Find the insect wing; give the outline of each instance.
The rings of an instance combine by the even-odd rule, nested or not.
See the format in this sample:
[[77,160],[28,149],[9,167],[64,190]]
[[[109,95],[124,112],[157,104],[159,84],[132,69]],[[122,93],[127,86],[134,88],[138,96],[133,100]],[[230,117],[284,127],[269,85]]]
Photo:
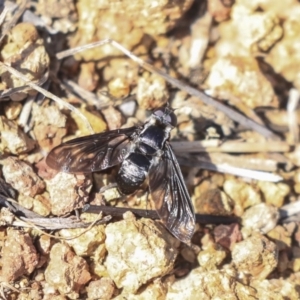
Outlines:
[[193,207],[179,166],[176,158],[169,144],[167,142],[166,145],[164,155],[156,161],[154,161],[149,171],[149,181],[150,191],[158,214],[169,231],[176,237],[183,242],[190,243],[190,241],[194,232],[195,224],[195,217]]
[[130,150],[131,142],[134,137],[135,133],[138,129],[137,127],[133,127],[129,128],[115,130],[74,139],[60,145],[51,150],[46,159],[47,165],[53,169],[71,173],[88,173],[103,170],[107,168],[118,164],[122,162]]

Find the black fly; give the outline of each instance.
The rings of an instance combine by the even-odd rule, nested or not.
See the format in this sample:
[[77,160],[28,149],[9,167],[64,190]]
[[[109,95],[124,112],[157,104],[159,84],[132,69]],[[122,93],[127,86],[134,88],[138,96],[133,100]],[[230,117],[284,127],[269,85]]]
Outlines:
[[51,168],[65,172],[74,173],[89,173],[103,170],[116,165],[121,164],[116,180],[119,191],[123,194],[130,194],[136,191],[148,176],[150,191],[158,214],[169,231],[182,242],[189,243],[194,232],[195,218],[192,204],[178,163],[169,143],[170,132],[177,124],[177,117],[169,107],[163,107],[154,111],[150,118],[143,126],[114,130],[75,139],[62,144],[52,149],[45,161]]

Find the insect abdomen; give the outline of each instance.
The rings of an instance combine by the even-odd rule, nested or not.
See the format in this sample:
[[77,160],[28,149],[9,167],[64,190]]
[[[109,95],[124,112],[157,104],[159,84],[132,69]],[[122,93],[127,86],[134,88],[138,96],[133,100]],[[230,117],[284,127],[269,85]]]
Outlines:
[[119,191],[123,194],[131,194],[137,190],[142,184],[145,180],[151,163],[151,159],[144,155],[139,153],[133,152],[124,160],[120,168],[116,179],[118,186]]

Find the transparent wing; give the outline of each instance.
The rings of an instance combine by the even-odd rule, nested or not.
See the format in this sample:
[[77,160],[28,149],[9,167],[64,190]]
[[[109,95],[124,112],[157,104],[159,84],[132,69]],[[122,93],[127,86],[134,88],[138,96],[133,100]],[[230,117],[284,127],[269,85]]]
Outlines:
[[158,214],[169,231],[182,242],[189,243],[194,233],[195,221],[195,217],[193,207],[179,166],[176,158],[169,144],[166,142],[165,152],[163,156],[155,162],[152,165],[149,171],[149,185],[151,194]]
[[48,166],[56,170],[72,173],[88,173],[103,170],[107,168],[118,164],[122,162],[130,150],[131,142],[138,128],[136,127],[129,128],[115,130],[74,139],[60,145],[51,150],[46,159],[46,162]]

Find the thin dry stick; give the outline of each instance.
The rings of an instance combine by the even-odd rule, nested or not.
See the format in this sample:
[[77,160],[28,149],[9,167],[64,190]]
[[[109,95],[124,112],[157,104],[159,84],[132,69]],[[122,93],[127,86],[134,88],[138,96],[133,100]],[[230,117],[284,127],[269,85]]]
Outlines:
[[[5,90],[6,91],[1,91],[0,99],[9,97],[14,94],[20,92],[24,91],[24,92],[30,87],[27,85],[22,85],[24,86],[10,88]],[[49,75],[49,72],[47,72],[43,74],[43,75],[39,80],[34,83],[39,86],[40,86],[44,84],[48,79]]]
[[249,142],[231,141],[223,142],[220,140],[206,140],[202,141],[176,142],[171,141],[172,148],[177,152],[189,153],[206,152],[219,152],[242,153],[265,152],[281,152],[285,153],[290,151],[290,147],[287,142],[281,141],[273,141],[253,143]]
[[297,201],[287,204],[281,207],[279,211],[280,211],[280,217],[281,219],[290,217],[292,216],[300,213],[300,199],[297,200]]
[[[99,213],[100,211],[106,214],[114,216],[122,217],[125,212],[129,211],[139,217],[149,218],[154,219],[160,219],[160,218],[155,210],[151,210],[139,209],[128,207],[101,206],[95,205],[87,205],[83,209],[84,212],[91,213]],[[234,216],[222,216],[203,214],[195,214],[196,221],[201,224],[230,224],[235,222],[239,222],[239,218]]]
[[[95,224],[96,222],[100,224],[107,223],[111,218],[111,216],[106,216],[100,219],[100,215],[93,223],[83,223],[81,220],[80,222],[67,218],[56,217],[52,218],[43,217],[36,213],[29,210],[18,204],[18,202],[12,198],[9,198],[6,194],[5,186],[0,187],[2,195],[0,193],[0,206],[5,207],[10,210],[16,220],[10,225],[14,225],[12,226],[35,228],[38,230],[53,230],[68,229],[89,228]],[[16,214],[21,214],[22,216],[17,217]]]
[[0,62],[0,66],[2,66],[9,72],[20,79],[24,81],[27,85],[41,93],[45,96],[53,100],[63,106],[67,108],[71,111],[73,112],[81,118],[86,126],[90,133],[93,134],[94,132],[86,117],[76,108],[70,104],[62,100],[58,97],[34,83],[27,78],[21,73],[15,69],[2,62]]
[[3,290],[2,290],[3,288],[7,288],[17,293],[20,293],[20,291],[13,286],[7,282],[3,281],[1,281],[0,286],[1,284],[1,288],[0,294],[2,298],[1,297],[0,299],[2,299],[3,297],[3,299],[7,300],[6,296],[5,295]]
[[24,128],[24,132],[28,132],[30,128],[29,127],[27,123],[28,123],[29,117],[30,117],[33,103],[35,100],[36,96],[32,95],[28,97],[27,98],[23,106],[19,119],[18,124],[22,127]]
[[226,164],[215,164],[209,161],[203,161],[187,160],[186,158],[178,157],[177,156],[178,161],[180,164],[185,166],[192,167],[201,168],[217,172],[230,174],[241,177],[244,177],[257,180],[273,182],[278,182],[283,180],[283,178],[279,175],[267,172],[261,171],[252,170],[243,168],[236,167]]
[[255,111],[248,106],[237,97],[232,94],[233,93],[222,91],[218,92],[218,97],[220,98],[227,99],[245,115],[257,123],[261,125],[263,125],[264,124],[262,120],[255,112]]
[[76,95],[79,95],[81,99],[82,99],[88,104],[93,105],[97,107],[108,106],[109,104],[103,101],[93,93],[86,90],[81,87],[73,81],[64,79],[62,82],[58,81],[63,89],[66,89]]
[[143,60],[136,56],[117,42],[113,40],[109,39],[105,39],[97,42],[74,48],[59,53],[55,56],[59,59],[72,55],[82,51],[104,45],[109,44],[118,49],[149,72],[155,73],[161,76],[168,82],[179,89],[185,91],[189,94],[196,97],[205,103],[205,104],[210,105],[223,112],[233,120],[239,123],[247,128],[250,128],[260,133],[266,137],[271,138],[277,139],[277,136],[271,131],[265,127],[257,123],[223,104],[214,99],[203,92],[196,89],[183,83],[179,80],[172,77],[166,73],[159,69],[149,64]]
[[211,168],[211,170],[234,175],[241,177],[252,178],[256,180],[272,182],[278,182],[283,180],[283,179],[280,175],[274,174],[267,172],[253,170],[235,167],[227,164],[218,164],[216,165],[212,165],[216,168]]
[[2,25],[5,19],[6,15],[8,12],[8,11],[7,7],[4,7],[4,8],[0,15],[0,27]]
[[299,142],[299,130],[298,121],[297,110],[296,112],[299,103],[300,97],[299,91],[297,89],[293,88],[289,91],[289,96],[287,106],[288,120],[289,130],[292,136],[293,140],[295,144]]
[[[16,220],[17,220],[21,223],[18,224],[18,226],[26,227],[27,224],[29,228],[30,227],[33,228],[43,234],[49,237],[58,238],[62,240],[71,240],[79,237],[91,229],[102,217],[102,213],[100,210],[99,213],[96,219],[84,230],[82,232],[77,234],[70,237],[62,237],[60,236],[58,237],[54,235],[47,233],[42,229],[32,222],[27,218],[25,221],[25,219],[21,219],[16,216],[14,216]],[[107,219],[103,219],[108,221],[110,220],[110,216],[106,216]]]
[[274,158],[263,157],[242,155],[243,156],[238,156],[225,153],[210,153],[207,155],[197,155],[197,160],[202,161],[209,161],[214,164],[226,164],[235,167],[253,170],[259,171],[270,172],[276,172],[278,169],[278,165],[279,161]]

